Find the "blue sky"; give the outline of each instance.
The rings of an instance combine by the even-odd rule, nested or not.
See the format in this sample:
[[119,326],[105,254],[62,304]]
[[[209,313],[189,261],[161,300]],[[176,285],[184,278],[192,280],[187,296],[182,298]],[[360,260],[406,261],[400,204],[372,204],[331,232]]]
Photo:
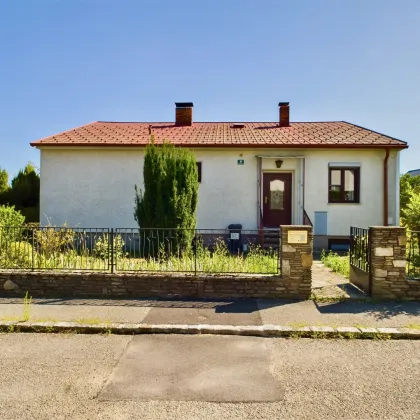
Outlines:
[[0,167],[6,168],[12,176],[29,161],[39,164],[39,151],[28,146],[31,141],[96,120],[133,121],[174,121],[174,101],[193,101],[195,121],[277,121],[279,101],[291,101],[291,121],[320,121],[343,120],[355,123],[409,142],[411,148],[402,154],[402,171],[420,167],[420,2],[416,0],[391,1],[387,0],[215,0],[209,1],[129,0],[2,0],[0,4],[0,47],[1,55],[0,78]]

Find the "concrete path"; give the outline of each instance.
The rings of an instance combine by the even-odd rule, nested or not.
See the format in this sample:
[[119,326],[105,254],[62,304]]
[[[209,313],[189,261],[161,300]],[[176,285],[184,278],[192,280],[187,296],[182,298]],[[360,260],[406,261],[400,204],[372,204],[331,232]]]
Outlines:
[[367,299],[368,297],[366,294],[350,282],[349,279],[338,273],[336,273],[327,267],[320,261],[314,261],[312,268],[312,292],[315,297],[321,299],[325,298],[334,299]]
[[[122,323],[184,324],[261,325],[268,324],[298,326],[352,326],[375,327],[402,327],[413,326],[420,329],[420,302],[385,302],[381,303],[344,301],[322,303],[311,300],[298,302],[279,300],[158,300],[141,299],[137,300],[35,299],[29,309],[29,321],[72,321],[89,324],[111,322]],[[2,298],[0,302],[0,321],[12,321],[24,319],[23,299],[10,299]]]
[[[193,344],[189,336],[181,340],[175,336],[166,337],[160,346],[148,347],[153,343],[149,341],[141,342],[148,337],[61,334],[55,335],[31,334],[0,334],[0,346],[2,353],[0,360],[0,419],[5,420],[62,420],[131,419],[164,420],[179,419],[185,420],[238,419],[353,419],[401,419],[408,420],[420,418],[420,382],[418,377],[420,362],[420,341],[317,340],[295,339],[256,339],[250,346],[257,346],[256,363],[272,386],[279,390],[280,400],[271,402],[224,402],[239,392],[232,387],[232,382],[223,387],[225,394],[215,396],[224,400],[210,403],[202,393],[213,382],[221,384],[215,374],[221,367],[229,371],[232,364],[242,372],[241,360],[251,365],[247,355],[250,344],[239,340],[224,341],[225,337],[213,337],[201,344],[198,337]],[[156,397],[143,401],[137,398],[104,400],[102,396],[112,388],[116,398],[118,389],[118,373],[121,367],[130,357],[136,370],[138,361],[138,370],[130,372],[132,384],[137,380],[147,388],[142,393],[150,392]],[[176,357],[184,351],[194,369],[179,370],[166,360],[159,371],[158,354],[163,346],[174,349]],[[168,382],[181,384],[186,391],[181,400],[165,399],[169,388]],[[147,382],[144,373],[148,361],[154,365]],[[256,380],[253,395],[261,395],[257,387],[265,385]],[[202,401],[195,400],[197,395],[203,395]],[[203,368],[200,373],[195,368],[201,364]],[[253,380],[256,371],[250,367]],[[227,358],[225,362],[220,358],[223,353]]]

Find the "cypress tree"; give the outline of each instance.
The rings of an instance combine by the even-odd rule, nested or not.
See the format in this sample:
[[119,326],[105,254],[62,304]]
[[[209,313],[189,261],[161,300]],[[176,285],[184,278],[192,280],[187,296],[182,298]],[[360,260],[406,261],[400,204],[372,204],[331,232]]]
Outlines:
[[[140,228],[163,228],[162,235],[165,235],[165,247],[168,245],[164,252],[173,252],[177,251],[184,252],[189,250],[194,236],[194,231],[196,224],[196,210],[198,202],[198,176],[195,156],[190,150],[178,147],[166,142],[161,145],[156,145],[152,136],[150,144],[147,146],[144,161],[143,177],[144,181],[144,192],[135,187],[135,203],[134,216]],[[162,243],[162,237],[158,242]],[[155,245],[153,251],[156,251]]]

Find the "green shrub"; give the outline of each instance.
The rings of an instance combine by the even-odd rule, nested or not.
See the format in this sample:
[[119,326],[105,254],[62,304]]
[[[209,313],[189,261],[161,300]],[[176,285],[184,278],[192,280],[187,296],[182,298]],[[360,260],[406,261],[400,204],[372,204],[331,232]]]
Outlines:
[[11,242],[5,247],[0,251],[0,268],[31,268],[32,266],[33,249],[30,243],[24,242]]
[[22,227],[25,220],[24,216],[12,206],[8,206],[0,205],[0,249],[6,247],[8,243],[19,241],[21,237],[22,233]]
[[[107,260],[110,255],[110,246],[108,236],[108,234],[104,234],[98,238],[94,245],[93,252],[94,257],[99,258],[103,260]],[[114,257],[120,258],[124,256],[123,248],[124,250],[124,241],[120,235],[116,235],[113,239],[113,249]]]
[[73,248],[74,243],[75,233],[71,228],[67,228],[66,226],[62,227],[47,226],[47,227],[40,229],[34,230],[34,238],[36,243],[39,250],[44,256],[48,258],[55,255]]
[[340,256],[333,252],[326,252],[323,249],[321,256],[321,260],[325,266],[332,269],[332,271],[336,272],[348,278],[350,277],[350,260],[349,255],[345,256]]

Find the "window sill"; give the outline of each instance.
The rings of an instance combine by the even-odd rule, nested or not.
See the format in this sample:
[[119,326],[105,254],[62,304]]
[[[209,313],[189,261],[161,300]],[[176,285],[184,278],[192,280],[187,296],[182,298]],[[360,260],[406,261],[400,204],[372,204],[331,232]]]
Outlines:
[[342,201],[335,201],[333,202],[328,202],[328,204],[350,204],[352,205],[357,204],[361,204],[360,202]]

